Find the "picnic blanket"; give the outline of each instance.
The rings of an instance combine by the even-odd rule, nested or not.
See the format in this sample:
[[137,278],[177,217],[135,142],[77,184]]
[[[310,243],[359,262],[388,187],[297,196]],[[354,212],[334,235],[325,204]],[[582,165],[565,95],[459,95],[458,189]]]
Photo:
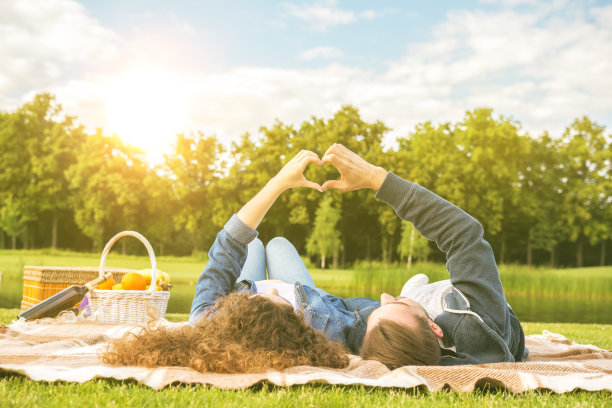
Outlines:
[[[363,360],[356,356],[350,356],[350,364],[345,370],[305,366],[247,374],[228,374],[202,373],[187,367],[168,367],[150,368],[105,365],[98,357],[110,340],[140,328],[133,325],[113,325],[90,321],[58,322],[51,319],[42,319],[35,322],[16,322],[9,326],[0,326],[0,372],[22,374],[36,381],[51,381],[83,382],[96,378],[132,379],[155,389],[160,389],[172,383],[203,384],[226,389],[244,389],[264,381],[279,386],[287,386],[311,383],[344,384],[359,384],[376,387],[397,387],[404,388],[423,387],[431,391],[446,389],[468,392],[483,386],[502,387],[510,391],[520,393],[530,390],[547,389],[560,393],[580,389],[590,391],[605,390],[612,391],[612,353],[591,345],[576,344],[561,335],[547,332],[525,337],[531,355],[526,362],[471,365],[449,367],[435,366],[431,367],[406,366],[391,371],[379,362]],[[162,322],[158,324],[181,325],[177,323]]]

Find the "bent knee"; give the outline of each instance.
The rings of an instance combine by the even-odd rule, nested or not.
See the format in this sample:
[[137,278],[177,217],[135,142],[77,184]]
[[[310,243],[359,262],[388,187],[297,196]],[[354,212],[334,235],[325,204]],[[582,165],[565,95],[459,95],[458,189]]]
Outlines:
[[275,237],[269,241],[266,247],[266,252],[268,253],[272,253],[278,251],[284,251],[290,248],[294,248],[290,241],[283,237]]

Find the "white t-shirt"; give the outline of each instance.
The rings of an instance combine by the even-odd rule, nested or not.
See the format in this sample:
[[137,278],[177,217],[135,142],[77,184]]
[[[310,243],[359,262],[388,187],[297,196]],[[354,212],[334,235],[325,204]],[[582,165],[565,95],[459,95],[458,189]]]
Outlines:
[[425,309],[431,319],[433,320],[444,311],[444,306],[445,296],[451,291],[452,287],[450,280],[443,280],[432,283],[419,286],[410,287],[403,290],[401,295],[417,302]]
[[258,294],[262,294],[274,288],[278,291],[280,296],[290,302],[294,309],[297,310],[297,303],[295,295],[295,285],[278,281],[263,280],[255,282]]

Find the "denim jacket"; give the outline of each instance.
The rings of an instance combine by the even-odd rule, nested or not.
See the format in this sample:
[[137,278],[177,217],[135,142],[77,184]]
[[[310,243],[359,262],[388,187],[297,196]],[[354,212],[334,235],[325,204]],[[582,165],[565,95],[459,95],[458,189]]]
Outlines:
[[[193,326],[207,309],[211,309],[217,299],[233,290],[256,293],[256,284],[251,281],[236,282],[247,258],[247,244],[257,236],[257,232],[244,224],[237,216],[233,215],[218,234],[209,252],[209,260],[198,280],[189,320]],[[352,352],[358,354],[365,332],[367,315],[380,306],[380,302],[365,298],[353,298],[343,299],[295,281],[295,294],[298,305],[307,323],[324,334],[330,340],[342,344]]]

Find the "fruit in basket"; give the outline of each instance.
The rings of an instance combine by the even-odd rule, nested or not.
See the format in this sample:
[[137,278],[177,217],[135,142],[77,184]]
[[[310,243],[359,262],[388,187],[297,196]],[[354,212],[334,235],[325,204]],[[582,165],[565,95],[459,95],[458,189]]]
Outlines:
[[[158,269],[157,270],[157,283],[164,282],[167,284],[171,283],[170,282],[170,275],[167,273]],[[152,269],[146,269],[138,271],[140,274],[145,277],[147,286],[148,285],[152,284],[151,283],[153,271]]]
[[123,290],[123,288],[121,284],[122,283],[118,283],[118,284],[113,285],[111,289],[114,290]]
[[[162,287],[160,285],[156,285],[156,291],[162,291]],[[145,289],[148,290],[150,287],[150,285],[147,285]]]
[[163,281],[167,284],[170,284],[171,279],[169,274],[163,271],[161,271]]
[[126,274],[122,277],[121,284],[124,290],[143,290],[147,287],[145,276],[135,272],[131,272]]
[[96,289],[101,290],[112,290],[117,283],[112,276],[111,277],[96,287]]

